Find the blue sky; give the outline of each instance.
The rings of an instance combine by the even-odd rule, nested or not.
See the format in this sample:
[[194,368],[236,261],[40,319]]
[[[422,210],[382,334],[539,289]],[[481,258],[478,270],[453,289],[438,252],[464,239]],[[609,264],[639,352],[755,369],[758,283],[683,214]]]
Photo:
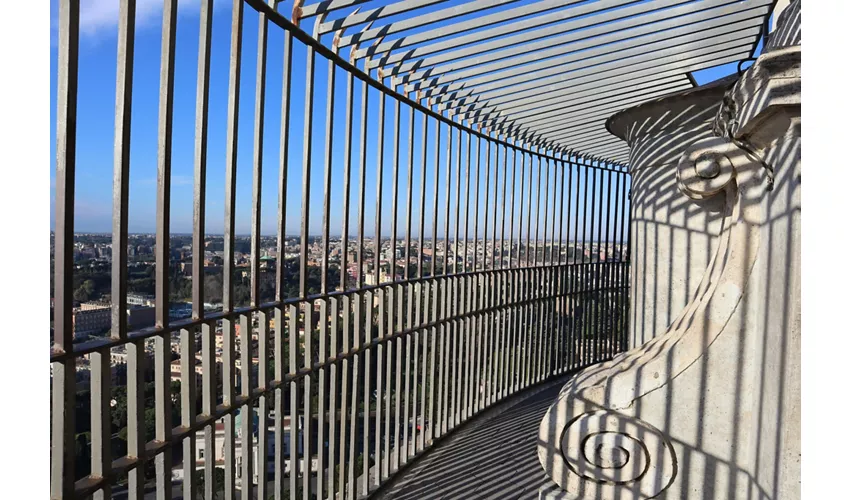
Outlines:
[[[109,232],[111,227],[117,19],[118,0],[83,0],[81,8],[75,225],[77,232]],[[157,120],[161,32],[162,0],[137,0],[137,11],[131,147],[129,231],[153,232],[155,228]],[[177,28],[172,171],[172,233],[191,232],[195,101],[199,28],[199,0],[181,0]],[[214,8],[210,84],[207,190],[207,234],[223,233],[228,63],[230,43],[231,2],[218,0]],[[247,4],[244,13],[237,177],[236,234],[250,233],[253,154],[253,135],[258,15]],[[280,137],[282,30],[270,24],[268,39],[262,203],[262,234],[276,234]],[[298,234],[300,225],[305,49],[297,41],[293,53],[292,101],[294,106],[290,128],[290,157],[286,234]],[[319,234],[323,199],[323,160],[327,67],[325,58],[316,58],[313,160],[310,225],[311,234]],[[344,73],[338,70],[335,90],[336,102],[333,156],[331,234],[338,234],[341,222],[344,104]],[[374,234],[376,183],[376,122],[378,93],[370,92],[370,123],[366,186],[366,235]],[[391,220],[393,99],[387,99],[382,235],[388,235]],[[399,235],[403,234],[406,208],[408,109],[401,107],[399,187]],[[351,227],[356,228],[360,99],[360,83],[355,81],[354,125],[351,180]],[[56,68],[55,26],[58,13],[56,0],[51,0],[51,158],[55,158]],[[419,193],[423,179],[419,169],[421,116],[416,115],[414,156],[413,203],[413,234],[417,234]],[[433,172],[429,170],[424,180],[426,187],[426,235],[431,234]],[[700,72],[695,78],[702,84],[736,71],[733,64]],[[440,231],[444,231],[445,171],[440,176]],[[51,163],[51,229],[54,223],[55,163]],[[434,124],[429,122],[428,157],[433,156]],[[464,1],[456,0],[432,7],[438,10]],[[292,8],[289,0],[278,9],[287,14]],[[447,138],[443,127],[442,147],[444,151]],[[312,19],[305,24],[306,31],[312,30]],[[452,200],[452,214],[458,201]],[[479,228],[485,220],[479,214]],[[440,163],[445,166],[445,150]]]

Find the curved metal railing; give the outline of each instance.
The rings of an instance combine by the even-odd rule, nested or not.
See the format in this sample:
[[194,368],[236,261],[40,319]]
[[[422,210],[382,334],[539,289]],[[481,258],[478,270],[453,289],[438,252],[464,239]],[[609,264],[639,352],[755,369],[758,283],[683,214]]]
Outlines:
[[[60,3],[55,250],[55,333],[52,353],[51,486],[53,498],[107,497],[125,488],[133,499],[155,484],[158,496],[171,497],[177,484],[185,498],[208,497],[217,486],[215,467],[224,468],[224,493],[280,498],[345,498],[365,496],[463,422],[502,399],[557,374],[607,359],[624,349],[628,301],[628,175],[623,168],[538,148],[532,138],[520,143],[472,129],[390,89],[346,61],[259,0],[233,2],[228,83],[221,311],[205,311],[205,279],[192,280],[191,319],[173,319],[170,280],[180,276],[170,257],[171,170],[177,2],[165,0],[159,101],[155,326],[131,332],[127,322],[128,202],[134,51],[134,4],[123,0],[119,17],[116,99],[110,336],[75,343],[73,280],[75,150],[78,112],[79,2],[64,0]],[[201,1],[196,103],[191,277],[211,276],[205,265],[207,179],[214,162],[207,163],[212,49],[212,2]],[[243,286],[236,268],[236,199],[239,147],[244,80],[254,84],[252,184],[248,303],[240,303],[236,288]],[[263,184],[270,163],[265,156],[273,132],[279,137],[273,270],[261,267]],[[257,19],[257,60],[253,81],[243,65],[243,30],[249,18]],[[272,87],[280,89],[279,123],[268,121]],[[291,237],[293,191],[301,203],[299,234]],[[76,407],[88,404],[90,422],[78,422]],[[119,391],[127,403],[113,406]],[[324,118],[322,131],[313,120]]]

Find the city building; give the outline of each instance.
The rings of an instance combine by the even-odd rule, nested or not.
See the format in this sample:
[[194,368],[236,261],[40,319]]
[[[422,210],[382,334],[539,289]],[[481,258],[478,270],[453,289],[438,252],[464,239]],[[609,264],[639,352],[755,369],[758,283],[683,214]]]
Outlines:
[[85,339],[92,335],[98,335],[106,333],[110,329],[111,323],[111,309],[108,303],[89,302],[80,304],[79,308],[73,310],[72,315],[73,330],[75,340],[80,340]]

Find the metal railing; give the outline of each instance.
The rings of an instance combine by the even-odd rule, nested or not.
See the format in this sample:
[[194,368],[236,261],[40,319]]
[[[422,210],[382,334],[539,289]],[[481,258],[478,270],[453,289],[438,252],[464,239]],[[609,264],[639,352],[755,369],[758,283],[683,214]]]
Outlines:
[[[170,320],[169,277],[171,142],[175,63],[176,0],[165,0],[160,84],[156,240],[156,327],[127,332],[127,267],[130,124],[133,81],[134,1],[120,2],[116,96],[112,277],[112,329],[109,337],[74,344],[72,315],[77,65],[79,53],[79,6],[77,0],[60,0],[55,249],[55,338],[52,352],[51,489],[52,498],[108,497],[126,487],[130,498],[142,498],[150,476],[158,498],[172,497],[174,462],[182,461],[182,497],[212,497],[216,460],[198,461],[199,439],[207,451],[217,448],[216,422],[222,421],[225,498],[352,498],[366,496],[453,429],[489,406],[552,376],[607,359],[624,349],[627,329],[629,176],[623,167],[539,147],[532,137],[494,136],[466,126],[396,92],[343,59],[259,0],[233,2],[229,77],[222,311],[204,311],[204,254],[212,1],[201,1],[197,83],[192,254],[192,319]],[[253,145],[253,181],[249,307],[237,307],[234,298],[235,204],[243,23],[246,3],[259,17]],[[263,304],[260,289],[261,201],[264,153],[269,28],[282,31],[283,44],[275,296]],[[290,273],[285,262],[288,200],[291,138],[303,136],[298,269]],[[85,359],[90,369],[90,473],[78,471],[77,366]],[[126,349],[126,450],[114,453],[112,351]],[[155,424],[152,437],[146,431],[145,382],[153,375]],[[180,393],[171,397],[172,339],[179,339]],[[315,94],[319,61],[327,63],[327,93]],[[323,168],[321,205],[310,199],[319,165]],[[312,121],[324,104],[324,132],[316,133]],[[342,199],[335,199],[333,178],[342,170]],[[331,240],[340,242],[339,264],[331,263]],[[298,295],[286,296],[285,285],[297,276]],[[294,94],[293,78],[303,79],[305,96]],[[320,210],[321,230],[311,230],[311,215]],[[345,89],[342,114],[337,108],[336,88]],[[294,68],[293,51],[305,57],[305,68]],[[223,347],[218,357],[214,346],[219,328]],[[322,147],[321,161],[314,165],[313,147]],[[374,217],[374,233],[368,234],[367,213]],[[342,139],[342,154],[336,154],[334,141]],[[303,125],[289,120],[302,111]],[[318,285],[308,275],[318,268]],[[340,237],[331,238],[336,220]]]

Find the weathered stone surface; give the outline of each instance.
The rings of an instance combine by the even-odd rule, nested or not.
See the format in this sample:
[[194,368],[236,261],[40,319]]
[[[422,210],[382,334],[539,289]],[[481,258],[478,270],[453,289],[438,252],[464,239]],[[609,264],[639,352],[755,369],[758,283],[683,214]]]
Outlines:
[[632,252],[629,347],[634,348],[663,333],[693,296],[711,257],[715,251],[723,223],[723,199],[708,199],[698,202],[690,200],[679,191],[676,166],[688,146],[694,142],[713,136],[712,127],[724,94],[733,82],[725,81],[632,108],[626,113],[615,115],[609,122],[609,130],[625,139],[631,147],[630,172],[632,176],[631,204],[632,208],[631,232]]
[[[687,499],[783,499],[800,497],[800,189],[799,46],[769,50],[738,80],[660,100],[617,114],[608,127],[630,143],[633,174],[633,287],[636,327],[632,349],[608,362],[585,370],[567,383],[541,423],[538,439],[538,458],[554,484],[540,489],[540,498],[619,500],[654,498]],[[679,226],[661,233],[679,211],[684,214]],[[729,131],[719,139],[712,131]],[[701,237],[698,247],[688,242]],[[672,319],[650,317],[661,313]]]

